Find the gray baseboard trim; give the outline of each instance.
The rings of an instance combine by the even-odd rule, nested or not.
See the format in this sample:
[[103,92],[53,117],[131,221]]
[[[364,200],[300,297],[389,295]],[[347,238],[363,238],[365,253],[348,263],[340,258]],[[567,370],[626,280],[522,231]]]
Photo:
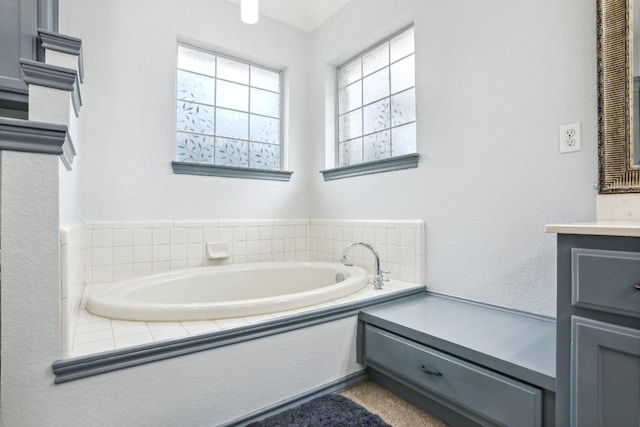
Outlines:
[[367,370],[363,370],[351,374],[322,386],[273,405],[250,414],[221,425],[221,427],[240,427],[256,421],[264,419],[270,416],[295,407],[318,397],[343,391],[367,380],[368,376]]
[[332,321],[356,315],[364,308],[424,293],[426,287],[418,287],[371,299],[333,307],[329,307],[300,314],[271,320],[261,323],[162,342],[148,344],[71,359],[55,361],[52,366],[53,371],[56,377],[53,383],[58,384],[167,359],[238,343]]
[[76,117],[78,116],[82,102],[78,80],[78,73],[74,70],[68,68],[56,66],[26,59],[19,59],[24,76],[24,81],[29,85],[36,85],[70,92],[73,106]]
[[78,76],[81,83],[84,79],[84,68],[83,61],[82,40],[78,38],[42,29],[38,29],[38,34],[42,48],[77,56],[78,58]]
[[63,155],[65,144],[70,143],[67,126],[61,125],[17,119],[7,118],[0,118],[0,150],[16,151],[48,154]]
[[177,174],[185,174],[194,175],[213,176],[233,178],[240,178],[266,180],[285,181],[289,181],[293,172],[289,171],[272,170],[214,165],[193,163],[173,161],[172,166],[173,172]]
[[417,167],[419,160],[419,154],[415,153],[396,157],[353,165],[324,170],[320,171],[323,175],[325,181],[333,180],[351,177],[385,172]]

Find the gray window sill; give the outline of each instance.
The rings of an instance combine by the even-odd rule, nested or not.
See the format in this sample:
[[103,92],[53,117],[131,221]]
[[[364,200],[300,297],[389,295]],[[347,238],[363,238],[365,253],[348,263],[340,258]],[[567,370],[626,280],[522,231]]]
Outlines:
[[325,181],[333,180],[351,177],[385,172],[418,167],[419,153],[414,153],[386,159],[352,165],[319,171],[323,174]]
[[173,173],[180,174],[198,175],[237,178],[267,180],[282,181],[289,181],[293,172],[289,171],[272,170],[249,168],[224,166],[203,164],[182,162],[172,161]]

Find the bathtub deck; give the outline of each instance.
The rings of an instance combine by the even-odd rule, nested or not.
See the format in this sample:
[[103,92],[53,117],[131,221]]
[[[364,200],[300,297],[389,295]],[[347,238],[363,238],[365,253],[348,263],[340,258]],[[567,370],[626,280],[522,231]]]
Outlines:
[[394,280],[385,283],[384,289],[375,291],[370,283],[362,290],[343,298],[320,304],[305,307],[293,310],[253,316],[199,321],[169,322],[148,322],[113,320],[93,315],[86,311],[86,302],[87,296],[97,285],[85,285],[81,308],[78,314],[73,349],[68,358],[77,357],[145,344],[235,328],[289,315],[295,315],[331,306],[363,301],[409,289],[423,287],[423,285]]

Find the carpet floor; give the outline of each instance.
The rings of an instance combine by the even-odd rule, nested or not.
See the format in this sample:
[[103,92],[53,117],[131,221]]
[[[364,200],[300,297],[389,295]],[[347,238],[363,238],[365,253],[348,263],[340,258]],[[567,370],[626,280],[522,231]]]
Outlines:
[[387,390],[369,381],[367,381],[340,393],[339,394],[348,398],[361,405],[371,412],[378,415],[386,422],[394,427],[448,427],[444,422],[414,405],[404,400]]

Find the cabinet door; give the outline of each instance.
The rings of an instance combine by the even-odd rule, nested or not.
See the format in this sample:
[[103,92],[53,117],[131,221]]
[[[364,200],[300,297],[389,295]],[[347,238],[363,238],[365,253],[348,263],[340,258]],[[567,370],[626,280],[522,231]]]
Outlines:
[[572,316],[572,335],[571,392],[571,427],[588,427],[592,426],[605,427],[613,426],[620,427],[638,427],[640,423],[640,330],[628,328],[584,318]]

